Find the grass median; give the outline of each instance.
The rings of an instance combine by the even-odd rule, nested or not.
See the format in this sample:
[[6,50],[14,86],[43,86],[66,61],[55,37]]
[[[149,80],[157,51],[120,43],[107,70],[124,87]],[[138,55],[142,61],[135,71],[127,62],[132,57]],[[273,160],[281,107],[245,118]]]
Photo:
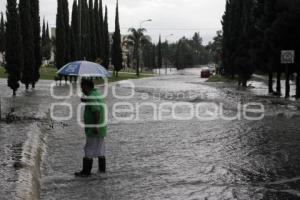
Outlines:
[[[118,77],[113,77],[109,78],[109,82],[114,82],[131,79],[137,79],[151,77],[155,76],[154,74],[150,73],[141,73],[139,77],[136,76],[135,73],[127,72],[119,72],[119,73]],[[49,67],[42,67],[40,70],[40,79],[43,80],[54,80],[54,77],[57,76],[56,71],[57,73],[57,69]],[[7,75],[4,68],[0,66],[0,78],[7,78]]]
[[206,82],[218,83],[219,82],[233,82],[237,81],[235,79],[231,79],[227,77],[219,75],[213,75],[215,76],[211,76]]

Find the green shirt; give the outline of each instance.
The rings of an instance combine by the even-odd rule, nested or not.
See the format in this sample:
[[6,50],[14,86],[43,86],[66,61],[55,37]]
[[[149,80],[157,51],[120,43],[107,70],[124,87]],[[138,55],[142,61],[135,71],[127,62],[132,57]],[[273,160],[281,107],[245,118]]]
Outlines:
[[[84,123],[85,125],[89,125],[98,126],[97,128],[99,133],[97,135],[95,132],[95,128],[90,127],[85,127],[85,133],[87,137],[102,137],[102,138],[106,137],[107,133],[107,126],[105,118],[106,118],[105,111],[106,108],[104,102],[102,95],[95,89],[93,89],[87,97],[87,100],[84,111]],[[95,112],[99,112],[99,117],[100,117],[99,121],[95,124]],[[91,104],[101,104],[99,105],[89,105]]]

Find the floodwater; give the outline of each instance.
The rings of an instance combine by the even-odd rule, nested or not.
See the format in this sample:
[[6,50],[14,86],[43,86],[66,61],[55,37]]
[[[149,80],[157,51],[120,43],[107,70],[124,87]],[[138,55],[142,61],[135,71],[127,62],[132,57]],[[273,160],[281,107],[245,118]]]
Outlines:
[[[70,98],[56,99],[50,97],[48,82],[44,82],[34,92],[24,93],[12,103],[6,92],[3,106],[7,111],[12,105],[17,105],[18,116],[28,116],[20,121],[9,124],[1,121],[1,166],[0,195],[6,199],[11,199],[13,195],[21,199],[37,198],[42,199],[119,199],[216,199],[300,199],[300,121],[299,102],[292,101],[266,96],[267,88],[265,82],[251,81],[253,87],[245,90],[239,90],[230,84],[208,83],[198,77],[198,71],[194,69],[189,72],[138,80],[134,80],[131,84],[125,81],[109,85],[106,101],[109,110],[108,117],[108,136],[106,140],[107,174],[97,174],[97,163],[95,159],[92,178],[74,178],[73,173],[81,168],[82,162],[84,139],[83,129],[79,126],[77,121],[79,98],[74,95]],[[235,117],[239,111],[239,106],[248,103],[261,103],[264,107],[264,117],[260,120],[252,121],[244,118],[229,120],[223,117]],[[60,121],[51,120],[49,109],[52,103],[69,103],[74,111],[70,121]],[[214,105],[223,106],[222,115],[210,120],[204,120],[206,111],[214,112]],[[70,114],[70,107],[62,106],[53,109],[53,116],[66,117]],[[65,85],[53,88],[56,95],[67,95],[69,87]],[[190,107],[198,108],[203,118],[199,119],[195,113],[192,116]],[[122,113],[113,111],[117,103],[127,111]],[[22,102],[27,104],[33,111],[19,106]],[[176,106],[172,116],[171,104]],[[124,97],[119,100],[115,94]],[[128,105],[132,105],[133,109],[128,109]],[[2,80],[1,89],[5,88]],[[19,168],[16,162],[22,164]],[[160,114],[162,118],[155,118]],[[183,117],[187,120],[178,120]],[[103,87],[98,88],[104,92]]]

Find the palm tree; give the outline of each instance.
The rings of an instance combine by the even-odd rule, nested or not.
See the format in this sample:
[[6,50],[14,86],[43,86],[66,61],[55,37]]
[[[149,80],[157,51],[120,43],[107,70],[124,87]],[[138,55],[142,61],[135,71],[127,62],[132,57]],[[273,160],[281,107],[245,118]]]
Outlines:
[[127,31],[130,32],[131,32],[131,34],[127,36],[127,39],[128,45],[132,45],[134,47],[133,50],[133,54],[134,58],[136,61],[136,75],[139,76],[139,72],[140,54],[140,49],[141,45],[143,45],[146,41],[150,41],[151,40],[149,36],[144,35],[144,32],[146,32],[146,29],[142,28],[137,29],[133,28],[131,28]]

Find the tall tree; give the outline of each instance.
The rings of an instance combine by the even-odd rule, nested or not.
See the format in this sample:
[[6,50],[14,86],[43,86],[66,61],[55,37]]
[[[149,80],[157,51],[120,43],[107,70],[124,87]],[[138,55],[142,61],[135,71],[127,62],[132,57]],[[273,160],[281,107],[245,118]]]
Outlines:
[[136,75],[139,76],[140,74],[140,51],[141,43],[143,43],[146,41],[144,40],[149,40],[149,37],[144,35],[144,32],[146,32],[146,29],[142,28],[137,29],[133,28],[131,28],[127,31],[131,33],[127,38],[129,43],[129,44],[133,45],[133,54],[134,59],[136,62]]
[[252,52],[253,36],[255,36],[254,28],[253,25],[253,21],[252,12],[254,4],[253,5],[253,0],[243,0],[245,1],[240,1],[240,7],[242,10],[240,21],[239,23],[242,25],[240,31],[238,38],[238,42],[237,49],[236,49],[234,63],[237,68],[237,72],[239,79],[240,83],[245,87],[247,86],[247,82],[251,77],[254,72],[254,67],[252,57],[253,57]]
[[153,43],[152,45],[151,41],[149,41],[145,42],[142,46],[142,54],[143,62],[143,66],[148,69],[152,69],[153,68],[152,63],[152,61],[153,57],[152,59],[153,54],[152,49],[153,51]]
[[175,54],[175,65],[177,69],[183,69],[189,67],[193,65],[193,54],[192,49],[187,39],[183,37],[183,38],[180,39],[177,45],[176,51]]
[[81,2],[79,9],[80,16],[80,34],[81,40],[80,47],[81,55],[81,59],[90,59],[91,55],[90,40],[90,22],[89,9],[88,5],[87,0],[83,0],[79,1]]
[[96,45],[96,36],[95,17],[95,12],[93,4],[93,0],[89,0],[89,10],[90,28],[89,32],[90,38],[90,60],[94,62],[96,61],[97,52]]
[[46,28],[45,19],[43,19],[42,30],[42,39],[41,37],[42,43],[42,47],[44,43],[45,43],[46,39]]
[[52,47],[50,38],[49,33],[49,27],[48,22],[46,26],[45,19],[43,19],[42,33],[41,46],[41,50],[43,59],[48,60],[51,58],[51,49]]
[[118,0],[117,1],[116,9],[115,26],[115,31],[113,35],[112,53],[112,63],[114,66],[114,72],[116,77],[118,76],[118,72],[123,68],[123,61],[121,43],[121,37],[119,21],[119,13],[118,4]]
[[104,51],[105,49],[103,62],[104,68],[105,66],[108,70],[110,59],[109,57],[110,53],[110,39],[108,25],[108,13],[107,8],[105,5],[105,10],[104,27]]
[[56,65],[57,69],[59,69],[64,65],[66,60],[65,56],[66,48],[67,44],[65,39],[67,34],[65,28],[64,18],[63,5],[63,1],[65,0],[58,0],[57,12],[56,21],[56,41],[55,39],[56,45],[56,56],[55,54]]
[[3,13],[1,13],[0,26],[0,53],[2,53],[3,54],[5,50],[5,41],[6,43],[5,34],[5,23]]
[[65,64],[70,61],[71,61],[71,34],[69,22],[69,11],[68,0],[64,0],[62,1],[63,11],[63,20],[65,32],[65,51],[65,55],[64,60],[65,58]]
[[39,1],[37,0],[31,0],[30,3],[31,3],[30,7],[31,9],[32,21],[33,29],[34,45],[35,63],[34,70],[35,68],[34,75],[34,79],[31,84],[32,84],[32,87],[35,88],[35,85],[38,81],[40,77],[40,73],[39,71],[42,64],[41,47],[41,41],[40,34],[41,30],[40,25],[40,20],[39,5]]
[[7,21],[6,26],[6,48],[5,52],[6,61],[6,65],[5,67],[8,74],[8,86],[13,90],[13,94],[15,97],[16,93],[16,92],[19,87],[19,82],[21,77],[21,73],[23,68],[23,56],[22,33],[21,29],[19,12],[18,12],[16,0],[11,0],[7,1],[7,13],[6,17]]
[[152,46],[152,55],[151,64],[151,68],[154,69],[156,68],[156,47],[154,43]]
[[79,14],[78,9],[77,0],[74,0],[72,8],[72,12],[71,27],[71,55],[71,60],[74,61],[79,59],[80,58],[79,43],[80,36],[79,35],[80,32],[79,27]]
[[48,60],[52,59],[51,58],[52,44],[52,42],[50,36],[49,25],[47,21],[46,32],[46,42],[47,44],[45,49],[46,49],[45,55],[45,59]]
[[26,47],[26,50],[23,52],[24,64],[22,72],[21,82],[25,85],[26,89],[28,89],[30,84],[35,82],[35,63],[36,65],[35,58],[34,43],[33,30],[33,26],[31,14],[30,4],[30,0],[20,0],[19,7],[20,16],[23,42],[23,47]]
[[46,33],[46,37],[49,41],[50,40],[50,36],[49,23],[47,22]]
[[233,61],[232,60],[232,53],[234,45],[237,45],[234,43],[234,39],[232,39],[233,35],[233,25],[233,10],[234,0],[226,0],[226,3],[225,12],[223,16],[222,22],[223,28],[223,43],[222,50],[223,54],[222,59],[222,63],[225,74],[234,77],[235,72],[232,65]]
[[232,77],[238,74],[239,81],[243,86],[247,86],[247,82],[251,77],[251,76],[254,71],[252,56],[253,56],[251,50],[252,50],[254,31],[253,20],[252,13],[254,5],[254,0],[237,1],[239,0],[226,0],[226,10],[223,19],[223,64],[226,74]]
[[159,36],[158,49],[158,61],[157,62],[159,70],[162,68],[162,49],[161,36]]
[[105,54],[105,50],[103,50],[105,47],[105,34],[106,34],[105,32],[106,28],[104,22],[103,11],[103,7],[102,0],[100,0],[99,3],[99,18],[100,26],[99,24],[100,30],[99,42],[100,44],[98,52],[100,53],[100,57],[103,61],[104,60]]
[[94,14],[95,38],[95,58],[98,59],[103,59],[101,58],[102,52],[101,54],[102,50],[101,45],[102,45],[101,40],[101,31],[102,27],[100,25],[100,21],[99,6],[99,2],[100,1],[96,0],[94,2]]

